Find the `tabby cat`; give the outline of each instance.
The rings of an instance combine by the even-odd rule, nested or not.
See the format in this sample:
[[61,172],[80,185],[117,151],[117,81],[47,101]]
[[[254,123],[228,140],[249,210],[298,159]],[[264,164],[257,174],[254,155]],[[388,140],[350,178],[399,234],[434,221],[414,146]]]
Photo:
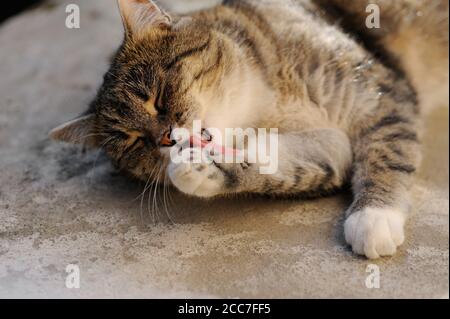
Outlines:
[[[374,258],[393,255],[404,240],[404,226],[409,207],[408,193],[420,160],[420,88],[413,86],[425,80],[438,78],[443,85],[448,79],[442,69],[448,68],[448,1],[378,1],[381,12],[381,29],[367,29],[365,25],[367,0],[257,0],[225,1],[220,5],[184,16],[172,16],[153,2],[146,0],[118,0],[125,31],[124,41],[117,52],[94,101],[82,116],[53,130],[50,135],[57,140],[103,148],[119,168],[144,181],[155,178],[155,171],[161,171],[179,191],[192,196],[206,198],[242,193],[269,195],[275,197],[296,197],[327,194],[351,182],[355,200],[346,213],[345,238],[355,253]],[[194,120],[201,120],[205,128],[278,128],[279,167],[275,174],[260,174],[259,163],[236,164],[208,163],[173,163],[168,155],[175,142],[170,132],[175,128],[191,128]],[[431,49],[434,61],[420,62],[419,58],[426,56],[427,48]],[[400,38],[407,35],[416,42]],[[430,73],[415,71],[415,66]],[[418,27],[425,22],[428,29]],[[412,54],[416,60],[406,60]]]

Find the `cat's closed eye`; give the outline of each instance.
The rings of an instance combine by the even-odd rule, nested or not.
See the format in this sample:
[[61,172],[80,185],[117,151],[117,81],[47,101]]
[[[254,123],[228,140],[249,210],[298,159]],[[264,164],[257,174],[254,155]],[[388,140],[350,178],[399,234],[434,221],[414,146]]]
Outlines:
[[138,131],[130,131],[125,134],[127,135],[126,142],[126,151],[133,151],[137,148],[145,145],[147,141],[147,139],[145,135]]
[[155,116],[158,114],[158,111],[155,104],[155,100],[153,99],[148,99],[143,105],[144,108],[150,115]]
[[158,91],[158,93],[153,97],[146,96],[143,100],[144,101],[145,101],[143,105],[144,109],[152,116],[163,115],[166,113],[166,110],[163,103],[163,96],[164,84]]
[[154,106],[156,110],[160,115],[164,115],[166,113],[166,109],[164,108],[164,104],[163,100],[165,87],[165,81],[161,86],[159,90],[158,89],[158,93],[156,96]]

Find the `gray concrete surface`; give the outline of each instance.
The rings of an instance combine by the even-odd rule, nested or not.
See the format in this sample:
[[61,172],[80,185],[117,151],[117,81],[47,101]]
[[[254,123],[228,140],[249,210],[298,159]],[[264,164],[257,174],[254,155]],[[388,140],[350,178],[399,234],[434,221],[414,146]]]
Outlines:
[[[150,220],[146,201],[141,214],[139,195],[143,186],[116,173],[102,155],[96,152],[83,153],[79,148],[53,143],[45,135],[52,127],[75,116],[84,109],[95,93],[110,56],[121,40],[121,27],[114,0],[78,1],[81,7],[81,30],[68,30],[64,25],[66,15],[60,1],[48,4],[9,20],[0,27],[0,297],[51,297],[74,298],[136,297],[141,298],[188,297],[273,297],[278,298],[319,297],[344,298],[414,297],[448,298],[449,280],[449,168],[449,114],[446,105],[428,111],[423,168],[413,188],[414,203],[412,216],[407,228],[408,239],[396,256],[371,262],[353,255],[344,244],[342,232],[342,212],[350,200],[348,194],[308,201],[280,201],[260,199],[198,201],[173,193],[170,211],[174,224],[165,220],[155,225]],[[372,263],[379,265],[381,273],[381,289],[369,289],[365,287],[366,267]],[[81,286],[78,290],[65,288],[67,264],[79,265],[81,273]],[[197,6],[199,1],[177,1],[185,6]],[[176,1],[170,1],[169,6],[177,5]]]

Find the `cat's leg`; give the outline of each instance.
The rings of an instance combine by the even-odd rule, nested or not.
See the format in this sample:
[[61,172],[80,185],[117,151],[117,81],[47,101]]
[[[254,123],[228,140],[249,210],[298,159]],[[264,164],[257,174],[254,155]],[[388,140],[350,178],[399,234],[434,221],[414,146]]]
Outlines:
[[208,163],[195,164],[189,163],[170,164],[168,170],[169,177],[174,185],[181,191],[187,194],[202,197],[212,197],[220,195],[245,192],[250,193],[273,195],[325,194],[341,186],[346,181],[352,160],[352,153],[349,139],[345,133],[336,129],[323,129],[292,134],[281,134],[277,136],[278,145],[277,168],[273,174],[262,174],[261,168],[267,164],[255,163],[232,164]]
[[365,120],[352,144],[354,153],[353,178],[352,182],[355,199],[353,203],[347,212],[347,218],[344,227],[346,241],[351,245],[354,252],[372,259],[382,256],[391,256],[404,241],[404,226],[409,208],[409,189],[413,181],[413,177],[420,160],[420,152],[418,140],[417,108],[413,95],[405,95],[401,93],[389,93],[381,101],[377,115]]

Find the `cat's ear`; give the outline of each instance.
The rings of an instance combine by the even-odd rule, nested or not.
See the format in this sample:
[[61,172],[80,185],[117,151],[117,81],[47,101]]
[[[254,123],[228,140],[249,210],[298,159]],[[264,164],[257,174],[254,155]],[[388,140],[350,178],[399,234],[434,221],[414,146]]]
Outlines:
[[90,115],[85,115],[65,123],[55,128],[49,133],[49,137],[55,140],[73,144],[82,144],[89,147],[94,147],[97,145],[97,141],[96,137],[94,133],[94,121],[95,115],[89,114]]
[[152,0],[118,0],[118,3],[124,26],[127,35],[135,37],[143,34],[153,28],[169,28],[172,24],[172,20],[170,16],[156,5]]

